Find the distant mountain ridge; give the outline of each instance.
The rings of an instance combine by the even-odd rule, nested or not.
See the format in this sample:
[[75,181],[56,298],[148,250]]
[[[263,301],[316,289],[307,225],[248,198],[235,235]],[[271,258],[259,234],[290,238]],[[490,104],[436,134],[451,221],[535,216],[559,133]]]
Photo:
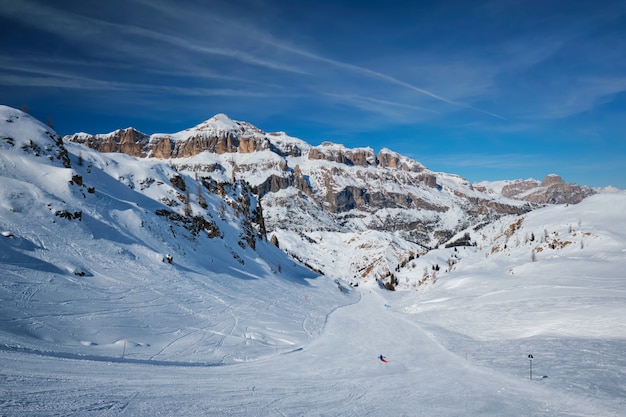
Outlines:
[[549,174],[541,182],[534,179],[506,181],[501,181],[497,183],[482,182],[473,186],[484,191],[494,190],[505,197],[527,201],[536,204],[574,204],[578,203],[588,196],[595,194],[594,190],[587,186],[581,186],[574,183],[567,183],[559,176],[555,174]]
[[267,133],[249,123],[234,121],[223,114],[218,114],[192,128],[171,134],[159,133],[148,135],[131,127],[104,134],[95,134],[79,133],[65,136],[65,140],[82,144],[100,152],[120,152],[136,157],[151,157],[165,159],[191,157],[203,152],[220,154],[229,153],[247,153],[260,152],[268,150],[281,156],[299,157],[306,153],[311,160],[325,160],[348,165],[391,167],[410,171],[421,172],[426,168],[420,164],[387,149],[382,149],[377,156],[371,148],[360,148],[350,149],[328,142],[315,147],[300,139],[289,136],[283,132]]
[[[340,273],[346,279],[389,279],[395,267],[411,258],[452,240],[464,230],[490,222],[504,215],[519,215],[530,211],[534,205],[562,202],[574,203],[592,193],[591,189],[564,185],[556,181],[533,193],[514,192],[524,184],[511,182],[501,194],[482,186],[475,186],[457,175],[433,172],[418,162],[387,149],[381,149],[377,154],[369,147],[351,149],[328,141],[316,146],[282,132],[268,133],[246,122],[235,121],[223,114],[218,114],[192,128],[178,132],[147,135],[132,128],[122,129],[106,134],[92,134],[81,133],[65,136],[64,141],[78,143],[101,152],[121,152],[137,158],[151,158],[162,159],[182,173],[199,178],[209,178],[219,183],[227,183],[239,179],[246,181],[262,201],[265,226],[283,250],[321,273]],[[337,233],[337,239],[331,242],[317,237],[319,232]],[[334,256],[335,262],[329,263],[327,259],[338,253],[352,253],[354,257]]]

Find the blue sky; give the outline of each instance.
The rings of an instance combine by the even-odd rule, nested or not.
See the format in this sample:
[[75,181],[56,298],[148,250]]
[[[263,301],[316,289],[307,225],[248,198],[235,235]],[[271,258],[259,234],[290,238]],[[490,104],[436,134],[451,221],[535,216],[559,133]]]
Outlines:
[[0,0],[0,103],[19,108],[27,104],[30,113],[44,121],[50,119],[61,135],[77,132],[104,133],[130,125],[146,133],[174,132],[193,126],[219,112],[249,122],[266,131],[284,131],[315,145],[327,140],[350,147],[389,148],[423,163],[431,170],[458,174],[471,181],[528,178],[540,179],[553,172],[568,181],[598,187],[612,185],[626,190],[626,1],[526,1],[522,0],[462,1],[299,1],[295,0],[201,1],[137,0],[83,1]]

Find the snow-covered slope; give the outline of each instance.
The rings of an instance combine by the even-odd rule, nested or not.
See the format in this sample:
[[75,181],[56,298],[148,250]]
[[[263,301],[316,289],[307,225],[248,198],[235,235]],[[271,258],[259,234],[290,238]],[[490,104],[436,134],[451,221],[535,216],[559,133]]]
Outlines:
[[[176,133],[147,135],[129,128],[106,134],[93,135],[79,134],[67,136],[65,141],[83,144],[102,152],[122,152],[136,157],[165,160],[190,177],[205,177],[222,183],[240,179],[250,184],[262,201],[267,229],[293,257],[304,260],[322,273],[337,275],[347,280],[364,281],[382,280],[389,283],[392,271],[402,262],[433,247],[444,244],[456,233],[468,227],[492,220],[504,214],[528,212],[531,207],[527,202],[510,199],[498,194],[477,190],[466,180],[456,175],[432,172],[418,162],[385,148],[377,154],[370,148],[351,148],[328,142],[315,146],[281,132],[267,133],[245,122],[234,121],[221,113],[193,127]],[[341,248],[315,236],[329,231],[341,232]],[[360,252],[360,262],[356,263],[344,257],[332,255],[338,252]],[[380,239],[388,243],[382,245],[375,243]]]
[[[328,311],[355,298],[339,292],[335,283],[297,264],[263,237],[247,207],[257,207],[244,186],[220,187],[215,193],[194,178],[184,177],[163,162],[136,159],[123,154],[101,154],[76,144],[63,145],[46,127],[20,111],[4,107],[0,109],[0,179],[0,259],[3,279],[0,285],[0,337],[7,346],[88,356],[117,357],[123,350],[128,358],[223,363],[250,359],[298,348],[318,333]],[[258,323],[248,323],[250,311],[267,326],[262,332],[257,330]],[[304,311],[305,297],[320,298],[315,307]],[[273,292],[276,299],[257,298],[259,293]],[[279,299],[282,306],[279,313],[273,308]],[[55,154],[66,156],[56,160]]]
[[[576,205],[551,206],[460,231],[450,242],[470,241],[476,245],[442,247],[409,259],[389,245],[389,235],[374,231],[352,234],[337,229],[336,223],[316,212],[298,211],[329,227],[306,233],[312,241],[305,249],[319,251],[302,262],[320,260],[340,272],[347,261],[357,267],[382,251],[396,264],[397,292],[385,291],[373,280],[345,281],[315,274],[265,240],[252,212],[256,202],[243,183],[231,184],[198,180],[160,160],[98,153],[75,143],[60,144],[52,131],[17,110],[0,107],[0,288],[0,414],[38,416],[250,415],[459,416],[621,416],[626,408],[626,282],[623,275],[626,264],[626,195],[622,192],[597,194]],[[279,245],[289,252],[298,241],[285,234]],[[285,189],[274,195],[288,199]],[[531,380],[529,354],[533,355]],[[389,363],[376,359],[383,354]]]

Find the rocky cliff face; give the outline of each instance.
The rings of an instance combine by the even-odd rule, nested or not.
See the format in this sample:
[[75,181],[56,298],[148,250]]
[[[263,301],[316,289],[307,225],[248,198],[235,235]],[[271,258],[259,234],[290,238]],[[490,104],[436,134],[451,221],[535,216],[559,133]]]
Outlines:
[[[525,213],[531,209],[530,203],[553,203],[578,201],[589,194],[589,190],[564,182],[556,176],[547,177],[542,183],[519,182],[511,183],[498,194],[472,185],[458,176],[432,172],[419,163],[385,148],[377,154],[370,148],[349,149],[326,141],[317,147],[281,132],[267,133],[247,123],[234,121],[223,115],[217,115],[193,128],[176,133],[147,135],[132,129],[119,130],[105,135],[77,134],[64,138],[104,152],[123,152],[133,156],[166,159],[181,172],[225,184],[244,180],[261,199],[263,207],[264,227],[289,253],[317,270],[328,273],[332,272],[333,266],[322,262],[337,245],[346,247],[346,252],[336,256],[337,262],[350,262],[354,267],[354,277],[369,278],[383,278],[389,276],[390,264],[445,243],[461,230],[487,222],[504,215]],[[319,231],[338,233],[337,240],[331,243],[317,237]],[[315,256],[316,251],[326,251],[323,256]]]
[[560,176],[554,174],[546,176],[541,182],[532,179],[515,181],[505,185],[502,189],[502,195],[509,198],[524,200],[536,204],[575,204],[580,202],[586,197],[595,193],[594,190],[589,187],[566,183]]
[[136,157],[141,157],[145,156],[145,150],[149,141],[149,136],[131,128],[117,130],[108,134],[98,135],[92,135],[80,133],[65,137],[63,139],[82,144],[88,147],[104,153],[114,152],[119,153],[124,153]]

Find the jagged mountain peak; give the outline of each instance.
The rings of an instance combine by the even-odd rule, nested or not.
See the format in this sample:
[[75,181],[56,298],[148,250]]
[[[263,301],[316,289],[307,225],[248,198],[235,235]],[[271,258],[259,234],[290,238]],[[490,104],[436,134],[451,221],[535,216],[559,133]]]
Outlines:
[[378,160],[381,167],[401,169],[407,171],[420,172],[426,170],[426,167],[420,163],[406,156],[400,154],[387,148],[382,148],[378,154]]
[[174,134],[160,134],[152,136],[169,136],[176,140],[181,141],[196,137],[199,135],[207,137],[224,137],[231,136],[253,138],[265,138],[268,134],[261,129],[247,122],[235,120],[223,113],[219,113],[193,127]]
[[544,177],[544,178],[541,184],[543,186],[549,186],[557,184],[564,184],[565,182],[559,175],[555,174],[549,174]]
[[128,132],[132,132],[133,134],[137,134],[143,136],[150,136],[145,133],[131,126],[128,126],[130,127],[119,129],[117,129],[109,134],[109,135],[116,134],[124,134]]
[[207,120],[207,121],[215,123],[236,124],[234,123],[238,123],[232,119],[227,115],[223,113],[218,113],[213,116]]
[[566,183],[558,174],[547,174],[542,181],[531,178],[524,180],[520,179],[491,182],[482,182],[474,185],[479,190],[499,194],[505,197],[515,199],[527,201],[537,204],[556,204],[577,203],[581,201],[586,197],[590,195],[595,194],[595,190],[587,186],[583,186],[573,183]]
[[191,129],[187,129],[186,131],[192,130],[195,131],[223,132],[236,132],[242,130],[242,126],[241,122],[236,121],[232,119],[227,115],[223,113],[219,113],[200,123]]

